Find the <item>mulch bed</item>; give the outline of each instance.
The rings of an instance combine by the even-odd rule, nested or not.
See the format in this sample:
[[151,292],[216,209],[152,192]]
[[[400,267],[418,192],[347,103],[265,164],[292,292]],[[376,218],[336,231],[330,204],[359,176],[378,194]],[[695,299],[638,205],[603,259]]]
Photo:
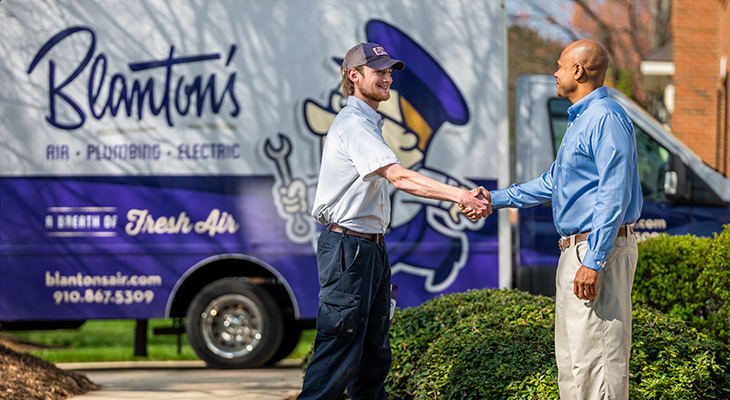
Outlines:
[[51,363],[31,355],[13,350],[13,348],[25,349],[28,344],[21,342],[15,342],[3,336],[0,341],[0,399],[27,400],[57,400],[66,399],[100,388],[80,372],[61,370]]

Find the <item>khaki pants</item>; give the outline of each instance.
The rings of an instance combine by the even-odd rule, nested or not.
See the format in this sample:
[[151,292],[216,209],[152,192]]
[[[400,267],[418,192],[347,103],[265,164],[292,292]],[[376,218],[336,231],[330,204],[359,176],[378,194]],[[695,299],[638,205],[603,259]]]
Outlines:
[[592,301],[579,300],[573,292],[574,278],[589,245],[584,241],[569,247],[562,252],[559,262],[556,279],[556,303],[555,352],[559,372],[558,377],[561,400],[620,399],[628,399],[629,375],[629,362],[631,342],[631,292],[638,255],[635,237],[631,235],[617,237],[613,249],[600,273],[597,286],[598,296]]

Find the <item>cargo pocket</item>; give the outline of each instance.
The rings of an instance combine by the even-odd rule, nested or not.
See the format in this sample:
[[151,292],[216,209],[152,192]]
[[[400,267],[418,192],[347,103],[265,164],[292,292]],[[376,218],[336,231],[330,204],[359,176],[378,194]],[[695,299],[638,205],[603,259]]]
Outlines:
[[354,336],[358,318],[357,319],[360,302],[360,296],[346,293],[334,290],[323,289],[320,293],[318,315],[316,323],[318,333],[325,336],[332,337]]

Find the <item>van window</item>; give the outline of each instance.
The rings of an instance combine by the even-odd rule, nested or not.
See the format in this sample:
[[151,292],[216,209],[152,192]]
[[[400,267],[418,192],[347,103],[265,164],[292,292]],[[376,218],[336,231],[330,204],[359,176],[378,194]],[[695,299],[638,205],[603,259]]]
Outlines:
[[634,128],[636,136],[640,181],[644,200],[664,201],[667,200],[664,190],[664,182],[667,163],[669,157],[669,153],[665,148],[660,145],[639,126],[634,123]]
[[554,157],[556,156],[563,137],[567,128],[568,116],[568,109],[571,105],[570,100],[559,98],[553,98],[548,101],[548,106],[554,145]]
[[[638,125],[634,124],[636,138],[640,180],[643,194],[645,200],[662,201],[667,200],[664,191],[663,185],[667,162],[669,158],[669,152],[652,138]],[[566,130],[568,119],[567,111],[571,104],[568,99],[553,98],[548,101],[549,113],[554,146],[554,156],[556,154]]]

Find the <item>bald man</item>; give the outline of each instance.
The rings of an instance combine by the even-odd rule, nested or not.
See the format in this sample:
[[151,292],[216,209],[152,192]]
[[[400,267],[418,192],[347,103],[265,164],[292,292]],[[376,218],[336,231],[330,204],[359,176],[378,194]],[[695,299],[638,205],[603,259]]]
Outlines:
[[[534,180],[490,193],[481,187],[474,190],[491,200],[494,208],[533,206],[551,201],[554,224],[561,237],[558,246],[561,252],[556,277],[556,312],[555,341],[560,395],[562,400],[611,399],[628,399],[629,365],[631,338],[631,291],[638,255],[632,225],[640,216],[643,202],[637,166],[636,142],[632,122],[620,105],[609,98],[603,85],[609,61],[607,51],[600,43],[590,40],[580,40],[568,45],[562,53],[556,74],[558,96],[571,100],[568,125],[555,161],[547,172]],[[470,210],[466,207],[463,212],[470,216]]]

